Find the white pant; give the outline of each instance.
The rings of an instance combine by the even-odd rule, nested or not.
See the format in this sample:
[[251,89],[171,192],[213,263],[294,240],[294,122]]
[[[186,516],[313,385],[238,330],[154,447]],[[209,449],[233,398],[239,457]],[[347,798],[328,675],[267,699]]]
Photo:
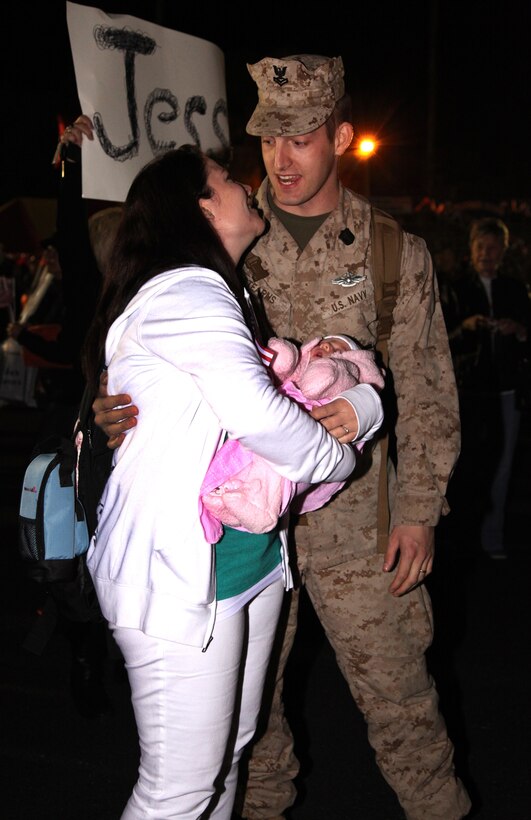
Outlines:
[[139,630],[114,627],[114,636],[123,654],[129,677],[141,751],[138,780],[122,816],[122,820],[162,820],[169,818],[196,820],[201,817],[230,820],[235,794],[240,756],[245,746],[254,735],[266,672],[284,593],[283,581],[277,581],[260,593],[240,611],[216,624],[211,642],[207,650],[149,637]]

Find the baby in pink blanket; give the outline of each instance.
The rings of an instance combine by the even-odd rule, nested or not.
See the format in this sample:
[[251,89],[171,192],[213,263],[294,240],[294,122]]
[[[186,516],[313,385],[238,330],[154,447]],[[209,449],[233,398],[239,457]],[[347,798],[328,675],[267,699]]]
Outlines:
[[[222,524],[258,534],[270,531],[289,507],[298,514],[318,509],[344,486],[344,482],[324,483],[318,485],[296,484],[282,477],[263,459],[246,449],[237,440],[227,440],[215,455],[204,479],[200,494],[200,517],[208,543],[216,543],[223,533]],[[348,336],[317,337],[299,349],[291,342],[277,338],[270,339],[267,346],[275,354],[270,365],[273,377],[279,391],[289,396],[307,409],[327,403],[349,388],[361,383],[368,383],[377,388],[383,388],[384,382],[382,372],[377,365],[372,351],[363,350]]]

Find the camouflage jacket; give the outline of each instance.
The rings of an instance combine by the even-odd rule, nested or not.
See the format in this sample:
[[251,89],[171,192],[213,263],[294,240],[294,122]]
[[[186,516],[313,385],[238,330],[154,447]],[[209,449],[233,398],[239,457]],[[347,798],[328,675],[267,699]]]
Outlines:
[[[447,508],[445,494],[448,480],[459,453],[460,435],[457,393],[450,352],[431,259],[424,240],[405,232],[402,255],[400,291],[394,313],[394,322],[389,343],[389,369],[395,394],[397,471],[392,480],[392,525],[401,523],[435,525]],[[302,342],[321,334],[347,333],[364,346],[375,346],[377,327],[371,269],[370,202],[341,186],[338,207],[330,214],[302,252],[268,205],[266,179],[259,189],[257,200],[271,226],[245,259],[245,270],[251,290],[260,297],[275,334]],[[366,476],[352,482],[331,504],[337,511],[345,504],[351,511],[362,501],[376,507],[379,458],[374,458]]]

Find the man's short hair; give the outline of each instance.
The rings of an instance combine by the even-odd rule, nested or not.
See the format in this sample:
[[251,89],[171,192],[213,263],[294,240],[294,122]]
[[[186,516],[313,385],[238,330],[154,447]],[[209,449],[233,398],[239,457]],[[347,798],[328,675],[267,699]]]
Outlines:
[[344,122],[353,123],[353,109],[351,96],[347,93],[337,101],[331,116],[327,119],[325,124],[329,140],[332,141],[335,135],[337,128]]
[[471,226],[469,236],[470,245],[478,238],[487,235],[492,235],[500,239],[504,247],[507,248],[509,244],[509,230],[507,226],[501,219],[493,217],[486,217],[474,221]]

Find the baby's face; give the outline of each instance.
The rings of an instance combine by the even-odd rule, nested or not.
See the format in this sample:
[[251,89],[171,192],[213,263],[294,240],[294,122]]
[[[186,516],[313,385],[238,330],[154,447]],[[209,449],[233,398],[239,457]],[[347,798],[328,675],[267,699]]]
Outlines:
[[334,353],[340,353],[348,351],[350,349],[348,344],[343,340],[335,338],[331,338],[329,339],[322,339],[310,352],[310,359],[323,358],[329,358]]

